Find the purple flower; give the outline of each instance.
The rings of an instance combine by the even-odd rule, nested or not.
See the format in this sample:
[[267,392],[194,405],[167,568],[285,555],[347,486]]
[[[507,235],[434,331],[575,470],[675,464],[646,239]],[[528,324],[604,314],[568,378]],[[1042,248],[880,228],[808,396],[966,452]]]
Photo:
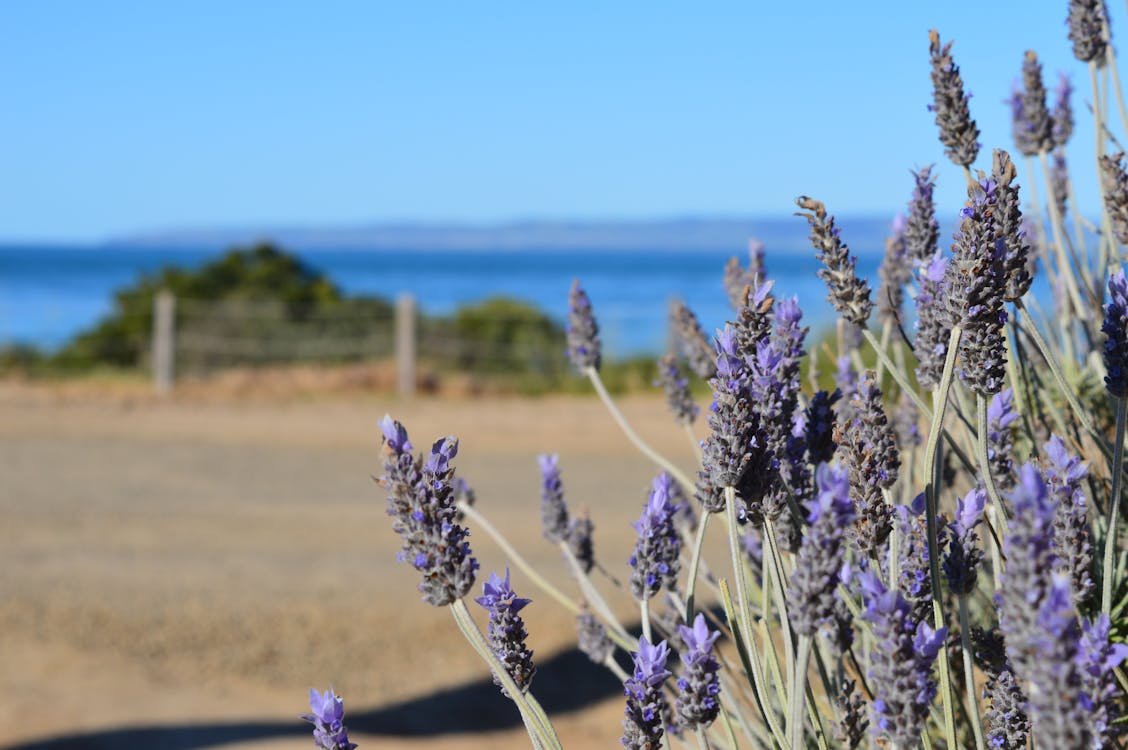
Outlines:
[[1074,123],[1071,105],[1071,96],[1073,89],[1069,78],[1063,71],[1059,76],[1059,83],[1055,90],[1056,100],[1051,116],[1052,122],[1052,135],[1055,148],[1065,148],[1073,132]]
[[925,388],[932,388],[938,385],[943,371],[951,329],[951,322],[944,305],[948,260],[939,252],[924,265],[919,268],[917,274],[918,293],[915,302],[917,315],[914,351],[919,362],[915,371],[919,384]]
[[819,276],[827,285],[828,292],[827,298],[841,316],[858,327],[864,327],[873,306],[868,283],[856,275],[856,260],[840,237],[840,233],[833,216],[828,216],[824,204],[806,196],[800,196],[795,202],[804,211],[799,214],[808,220],[810,227],[810,239],[817,252],[817,258],[825,266],[817,272]]
[[817,495],[807,506],[809,512],[795,567],[791,579],[788,597],[791,602],[791,622],[798,634],[810,636],[822,627],[832,625],[840,603],[838,593],[839,575],[846,558],[845,533],[853,521],[855,512],[849,496],[850,484],[847,470],[823,463],[816,469]]
[[1050,492],[1055,501],[1054,526],[1054,549],[1059,570],[1064,570],[1072,579],[1071,591],[1076,606],[1080,607],[1088,598],[1094,587],[1090,573],[1093,558],[1089,532],[1088,503],[1082,484],[1088,473],[1088,468],[1079,457],[1071,455],[1060,438],[1054,435],[1044,447],[1047,462],[1042,472]]
[[1048,598],[1052,575],[1058,563],[1053,540],[1054,530],[1055,502],[1040,472],[1029,462],[1019,469],[1017,484],[1010,495],[1013,511],[1004,540],[1003,551],[1007,563],[1002,573],[1001,587],[997,595],[1001,628],[1005,636],[1007,656],[1017,675],[1024,681],[1031,675],[1034,664],[1041,658],[1038,641],[1039,618],[1043,603]]
[[1023,86],[1015,90],[1010,100],[1012,111],[1012,134],[1017,148],[1024,156],[1033,156],[1053,148],[1053,124],[1046,106],[1046,93],[1042,79],[1042,67],[1033,51],[1028,50],[1025,54],[1022,70]]
[[874,729],[879,736],[885,736],[896,747],[915,747],[928,716],[937,689],[931,673],[932,665],[947,636],[947,628],[933,629],[927,622],[914,620],[910,604],[897,589],[888,590],[874,573],[867,571],[861,574],[860,582],[865,610],[862,617],[871,623],[876,643],[870,658],[870,685],[874,686],[875,694],[871,708]]
[[[511,587],[508,568],[503,579],[493,572],[483,586],[483,595],[474,600],[488,611],[487,635],[494,653],[521,692],[527,692],[536,671],[532,660],[533,652],[526,646],[527,632],[519,613],[531,600],[517,597]],[[494,683],[501,688],[501,680],[494,674]],[[507,691],[502,686],[501,693],[508,696]]]
[[831,461],[837,448],[834,436],[834,426],[836,422],[834,407],[841,397],[841,391],[837,390],[833,393],[818,391],[813,395],[804,415],[804,435],[810,463],[814,465]]
[[1128,398],[1128,282],[1122,269],[1118,269],[1110,275],[1108,282],[1109,301],[1106,307],[1102,330],[1106,337],[1103,349],[1104,361],[1107,373],[1105,379],[1107,389],[1114,398],[1121,399]]
[[713,653],[714,643],[721,633],[709,630],[703,614],[698,613],[691,628],[684,625],[678,625],[678,632],[686,647],[680,657],[685,667],[684,675],[677,680],[678,694],[675,704],[677,712],[684,724],[690,728],[708,727],[719,713],[719,703],[717,697],[721,691],[718,673],[720,665]]
[[1030,258],[1031,250],[1022,212],[1018,186],[1015,182],[1017,171],[1009,155],[1005,151],[997,149],[993,151],[992,179],[995,184],[995,203],[993,214],[995,232],[1003,243],[1002,273],[1005,277],[1004,299],[1010,301],[1021,299],[1028,291],[1032,282],[1032,272]]
[[952,42],[942,45],[937,31],[932,29],[929,33],[930,50],[931,78],[933,85],[933,102],[929,109],[935,113],[935,121],[940,131],[940,140],[945,147],[945,153],[956,165],[968,167],[975,161],[980,145],[978,141],[979,131],[974,120],[970,116],[968,104],[971,95],[966,93],[960,72],[951,55]]
[[1006,353],[1003,331],[1007,316],[1004,306],[1004,293],[1006,285],[1005,259],[1006,245],[994,216],[997,206],[997,183],[993,180],[983,180],[978,185],[962,213],[963,217],[953,248],[953,258],[947,269],[945,282],[948,313],[953,323],[962,327],[960,377],[968,387],[980,395],[989,396],[1001,390],[1005,379]]
[[634,553],[628,560],[633,569],[630,579],[631,592],[638,601],[645,601],[654,596],[664,585],[672,590],[679,570],[680,537],[675,526],[675,516],[679,509],[670,501],[672,479],[664,471],[654,479],[649,499],[638,521],[632,524],[638,535]]
[[978,567],[983,557],[983,552],[978,546],[979,539],[975,529],[981,521],[986,502],[986,493],[982,488],[978,487],[969,492],[962,500],[957,501],[957,516],[948,526],[948,546],[942,562],[942,567],[952,592],[961,596],[969,595],[975,588],[978,572]]
[[385,474],[379,479],[388,492],[388,514],[393,517],[393,529],[401,536],[403,544],[397,559],[410,563],[424,575],[419,587],[425,601],[437,606],[444,606],[464,596],[473,584],[478,564],[467,541],[468,531],[459,524],[459,512],[455,504],[454,471],[450,464],[457,452],[457,439],[444,437],[434,443],[426,462],[410,454],[411,444],[402,425],[387,417],[380,423],[385,439]]
[[658,361],[658,379],[654,384],[663,387],[666,397],[667,405],[678,423],[689,425],[694,422],[699,410],[689,390],[689,381],[682,376],[676,357],[672,354],[667,354]]
[[897,478],[900,464],[895,435],[887,419],[880,390],[871,371],[866,371],[859,380],[856,394],[852,400],[852,417],[839,423],[839,454],[849,473],[852,499],[856,514],[853,530],[853,539],[865,554],[875,558],[892,528],[890,507],[884,500],[883,489],[891,488]]
[[588,369],[599,370],[601,362],[601,345],[598,326],[595,320],[590,301],[577,280],[575,280],[569,294],[569,311],[566,329],[568,357],[576,368],[582,372]]
[[891,325],[897,324],[901,321],[904,296],[904,287],[911,278],[912,266],[909,261],[906,234],[906,218],[898,213],[893,222],[890,235],[885,240],[885,253],[878,272],[881,283],[878,293],[878,319]]
[[334,693],[331,687],[323,694],[311,688],[309,695],[311,713],[299,717],[314,724],[313,734],[316,750],[352,750],[359,746],[349,741],[347,730],[343,723],[344,711],[342,699]]
[[1121,643],[1111,643],[1109,639],[1110,627],[1108,616],[1102,613],[1095,621],[1084,623],[1082,627],[1079,658],[1084,704],[1088,707],[1095,737],[1094,747],[1110,747],[1111,735],[1118,734],[1111,722],[1116,716],[1117,690],[1113,670],[1128,657],[1128,645]]
[[614,645],[603,626],[585,606],[576,618],[578,637],[578,648],[594,663],[603,665],[614,651]]
[[1099,159],[1101,186],[1106,210],[1109,215],[1115,238],[1122,245],[1128,244],[1128,175],[1124,167],[1124,152],[1120,152],[1110,155],[1101,155]]
[[542,477],[541,500],[540,511],[544,537],[550,541],[557,544],[564,540],[567,534],[569,522],[569,511],[565,501],[558,463],[558,455],[541,454],[537,457]]
[[1105,66],[1107,42],[1104,29],[1108,22],[1108,15],[1105,0],[1070,0],[1067,21],[1069,31],[1068,35],[1073,47],[1073,53],[1078,60],[1086,63],[1092,61],[1099,69]]
[[653,646],[644,636],[639,642],[638,651],[632,653],[634,664],[633,675],[624,682],[624,691],[627,698],[624,722],[624,735],[620,742],[629,750],[654,750],[660,747],[664,731],[663,715],[669,709],[661,687],[671,673],[665,667],[669,654],[669,648],[664,640]]
[[765,248],[763,243],[751,238],[748,243],[749,261],[747,269],[741,267],[739,260],[735,257],[730,258],[725,267],[723,276],[724,288],[734,309],[739,309],[743,303],[744,290],[749,287],[755,288],[767,281],[767,270],[765,264]]
[[681,300],[675,300],[671,306],[671,326],[676,335],[681,353],[685,357],[694,373],[704,381],[714,377],[716,370],[716,354],[706,337],[694,313]]
[[914,189],[908,205],[904,236],[906,254],[916,265],[927,264],[938,252],[939,226],[936,216],[934,199],[935,177],[932,172],[933,164],[911,173],[914,180]]
[[987,410],[987,448],[989,469],[996,485],[1003,492],[1010,491],[1015,485],[1013,454],[1013,424],[1020,418],[1014,407],[1013,389],[1007,388],[994,395],[988,403]]

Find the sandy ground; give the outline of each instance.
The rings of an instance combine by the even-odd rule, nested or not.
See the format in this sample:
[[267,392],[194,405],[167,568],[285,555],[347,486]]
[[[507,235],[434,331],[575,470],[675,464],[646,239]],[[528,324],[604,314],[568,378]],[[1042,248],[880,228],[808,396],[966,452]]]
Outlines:
[[[309,748],[312,742],[300,721],[309,687],[333,684],[344,699],[361,748],[527,747],[514,710],[490,685],[488,675],[445,613],[419,601],[413,571],[394,562],[398,544],[384,510],[384,494],[370,477],[380,472],[378,418],[389,411],[405,423],[418,446],[447,433],[462,438],[457,472],[477,488],[479,506],[535,565],[567,591],[575,590],[556,551],[539,536],[537,452],[559,452],[570,503],[589,505],[596,524],[596,552],[614,573],[625,578],[632,528],[654,469],[630,447],[596,399],[578,397],[465,399],[362,396],[297,402],[56,398],[31,388],[0,387],[0,748]],[[525,612],[541,671],[535,684],[568,747],[617,747],[621,701],[615,681],[574,653],[571,616],[515,573],[514,586],[537,600]],[[659,399],[634,397],[624,401],[626,414],[656,447],[688,467],[692,460],[685,434],[669,420]],[[484,533],[471,538],[484,571],[504,568],[506,561]],[[633,611],[627,597],[613,592],[623,613]]]

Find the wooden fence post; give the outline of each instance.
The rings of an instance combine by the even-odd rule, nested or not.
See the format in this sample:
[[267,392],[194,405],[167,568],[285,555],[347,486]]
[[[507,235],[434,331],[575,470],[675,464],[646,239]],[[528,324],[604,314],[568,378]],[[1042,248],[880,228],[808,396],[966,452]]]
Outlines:
[[173,385],[175,361],[175,296],[168,290],[160,290],[154,298],[151,363],[154,389],[158,395],[167,395],[171,390]]
[[412,396],[415,390],[417,345],[416,332],[416,313],[414,296],[405,292],[397,298],[395,306],[395,351],[398,379],[398,390],[401,396]]

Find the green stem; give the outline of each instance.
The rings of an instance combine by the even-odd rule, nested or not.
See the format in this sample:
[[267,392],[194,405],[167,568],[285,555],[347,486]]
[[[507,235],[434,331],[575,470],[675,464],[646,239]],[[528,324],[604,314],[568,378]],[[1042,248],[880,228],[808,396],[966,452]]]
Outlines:
[[460,501],[456,506],[475,526],[485,530],[515,566],[535,585],[555,600],[574,615],[580,613],[580,605],[557,588],[541,575],[522,557],[493,524],[489,522],[485,516],[477,511],[473,506]]
[[[994,507],[998,508],[1000,512],[1005,514],[1005,509],[999,492],[992,475],[990,465],[987,441],[988,430],[987,407],[987,401],[985,396],[977,393],[977,438],[976,442],[980,473],[990,500]],[[999,549],[1000,555],[999,541],[994,534],[991,534],[994,546]]]
[[652,448],[636,433],[617,406],[606,389],[597,370],[586,367],[585,371],[596,391],[616,422],[627,437],[642,453],[668,473],[682,485],[691,496],[695,491],[695,485],[679,468]]
[[[945,627],[939,560],[940,556],[938,544],[938,493],[940,482],[940,467],[937,458],[937,449],[945,410],[962,333],[961,328],[956,324],[952,329],[944,368],[940,383],[934,394],[934,412],[926,445],[925,458],[925,472],[929,478],[926,484],[926,517],[934,624],[935,629]],[[945,734],[949,748],[956,748],[953,700],[947,650],[942,648],[939,652],[940,691],[943,708]]]
[[764,547],[768,552],[768,574],[775,578],[772,588],[773,596],[779,620],[781,634],[784,643],[786,668],[789,681],[793,681],[794,675],[794,642],[791,631],[788,615],[784,587],[785,583],[781,558],[775,536],[774,524],[766,518],[762,529],[765,543]]
[[700,725],[698,725],[695,730],[698,743],[700,750],[711,750],[711,746],[705,728]]
[[707,525],[712,514],[706,511],[701,516],[699,522],[686,583],[685,623],[692,624],[695,600],[695,589],[705,536]]
[[977,750],[985,750],[985,744],[975,686],[968,612],[967,595],[958,596],[959,619],[961,632],[961,646],[963,661],[964,677],[968,702],[968,712],[971,722]]
[[561,542],[559,546],[573,571],[585,599],[598,615],[604,620],[609,637],[627,652],[637,649],[637,645],[630,636],[611,610],[602,596],[591,582],[572,552],[565,543]]
[[702,461],[702,450],[700,442],[695,432],[692,424],[687,422],[688,423],[684,423],[684,429],[692,448],[695,459],[699,465]]
[[653,644],[651,630],[649,607],[647,598],[643,598],[640,604],[642,634],[647,642]]
[[1052,195],[1052,179],[1046,153],[1043,149],[1038,154],[1048,195],[1047,201],[1051,223],[1051,227],[1057,252],[1059,271],[1075,309],[1075,313],[1082,321],[1089,320],[1089,310],[1081,298],[1075,272],[1067,255],[1067,251],[1063,233],[1061,217],[1058,215],[1057,204]]
[[803,750],[804,732],[804,713],[807,682],[807,668],[810,656],[811,638],[807,635],[799,635],[798,650],[795,662],[794,677],[790,696],[789,729],[791,740],[791,750]]
[[1104,551],[1102,589],[1102,613],[1109,616],[1111,609],[1112,585],[1114,576],[1113,569],[1117,543],[1117,530],[1122,480],[1122,474],[1126,420],[1128,416],[1128,400],[1116,397],[1116,428],[1112,469],[1112,491],[1109,503],[1108,519],[1104,543],[1105,547]]
[[503,664],[499,661],[475,623],[462,599],[457,599],[449,607],[458,626],[472,646],[487,663],[492,671],[519,709],[534,744],[542,743],[551,750],[564,750],[550,722],[532,707],[526,694],[519,689]]

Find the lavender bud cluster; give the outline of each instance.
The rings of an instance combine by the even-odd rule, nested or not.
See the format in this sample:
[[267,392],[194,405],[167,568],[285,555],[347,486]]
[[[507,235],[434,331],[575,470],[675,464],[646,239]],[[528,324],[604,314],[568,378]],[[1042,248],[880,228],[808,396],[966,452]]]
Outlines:
[[951,332],[951,322],[943,302],[945,297],[949,262],[942,254],[938,253],[928,262],[917,270],[918,293],[915,301],[917,316],[915,326],[916,334],[914,349],[918,362],[915,372],[920,385],[927,389],[936,387],[941,379]]
[[691,370],[703,380],[708,380],[714,376],[716,371],[716,355],[693,312],[681,300],[673,301],[671,309],[671,325],[676,335],[681,352],[689,364]]
[[1090,572],[1093,560],[1089,529],[1088,502],[1081,484],[1088,475],[1088,468],[1079,457],[1071,455],[1060,438],[1054,435],[1044,447],[1046,462],[1043,468],[1043,475],[1055,505],[1053,528],[1054,551],[1058,560],[1058,569],[1066,573],[1071,579],[1071,595],[1079,610],[1094,588]]
[[998,489],[1005,492],[1010,491],[1015,486],[1015,477],[1013,435],[1013,426],[1020,416],[1014,407],[1013,389],[1007,388],[994,395],[988,403],[987,410],[987,444],[988,464],[991,475]]
[[993,214],[996,234],[1002,239],[1004,247],[1003,268],[1006,284],[1003,296],[1006,301],[1014,301],[1022,298],[1030,288],[1032,281],[1030,262],[1030,248],[1024,226],[1024,218],[1020,208],[1019,186],[1013,183],[1018,173],[1009,155],[1004,150],[994,150],[993,155],[992,179],[995,184],[995,195],[996,203]]
[[839,575],[846,557],[845,532],[853,521],[855,513],[850,498],[850,484],[847,471],[840,467],[821,462],[816,471],[817,495],[808,505],[807,523],[799,549],[796,565],[791,578],[788,599],[793,603],[790,616],[795,631],[801,635],[811,636],[821,627],[831,624],[841,604],[838,593]]
[[554,543],[559,543],[566,538],[569,524],[569,512],[564,496],[557,455],[542,454],[537,457],[542,477],[540,512],[544,537]]
[[839,421],[838,438],[841,458],[849,473],[850,495],[855,508],[855,522],[852,528],[853,540],[865,555],[876,558],[892,527],[891,508],[885,501],[883,490],[891,488],[896,481],[900,464],[900,457],[896,445],[896,436],[888,422],[881,394],[872,371],[866,371],[859,381],[857,393],[852,401],[853,413],[849,421]]
[[827,298],[842,317],[855,325],[864,328],[873,306],[867,281],[858,277],[856,273],[856,258],[850,254],[849,247],[840,239],[840,231],[833,216],[828,216],[824,204],[806,196],[801,196],[795,201],[802,211],[797,214],[806,218],[810,226],[810,239],[817,252],[817,259],[825,266],[818,271],[819,277],[826,283],[828,290]]
[[1106,337],[1103,348],[1103,358],[1106,370],[1105,383],[1110,395],[1117,399],[1128,398],[1128,282],[1122,269],[1118,269],[1110,275],[1108,282],[1109,297],[1102,326],[1102,331]]
[[1067,20],[1068,30],[1068,37],[1072,43],[1074,56],[1081,62],[1087,63],[1092,61],[1099,69],[1105,65],[1107,43],[1103,28],[1107,24],[1108,16],[1105,0],[1070,0]]
[[669,654],[669,648],[664,640],[653,646],[644,636],[639,642],[638,651],[632,653],[634,664],[633,674],[624,682],[624,690],[627,699],[623,724],[625,731],[620,743],[629,750],[655,750],[661,746],[664,729],[664,715],[668,710],[668,705],[662,689],[663,683],[671,674],[665,667]]
[[311,713],[299,717],[314,724],[313,733],[316,750],[353,750],[359,746],[349,741],[347,729],[343,724],[344,710],[342,699],[329,689],[323,694],[311,688],[309,698]]
[[566,328],[567,346],[568,357],[574,366],[583,373],[588,369],[599,370],[601,363],[601,343],[598,328],[588,296],[580,286],[579,281],[575,279],[569,293],[569,311]]
[[925,621],[914,621],[910,604],[897,589],[887,590],[876,575],[869,571],[860,575],[865,610],[862,617],[871,623],[876,644],[871,653],[870,684],[874,686],[875,698],[871,705],[872,723],[878,735],[886,737],[896,747],[915,747],[928,716],[937,687],[931,673],[932,666],[947,637],[947,628],[934,629]]
[[717,718],[720,707],[718,699],[721,690],[719,675],[720,664],[714,655],[714,643],[721,634],[717,631],[710,631],[702,614],[698,612],[691,628],[680,624],[677,629],[684,646],[680,658],[685,668],[682,676],[677,680],[678,694],[675,704],[677,714],[684,726],[691,729],[706,728]]
[[411,454],[412,446],[403,425],[387,416],[380,422],[385,448],[385,473],[380,480],[389,492],[387,513],[393,517],[393,528],[404,541],[397,559],[409,563],[424,575],[419,587],[425,601],[437,606],[445,606],[464,596],[473,584],[478,563],[472,555],[467,539],[469,532],[458,523],[452,483],[455,473],[449,462],[457,455],[457,439],[442,438],[435,442],[425,463]]
[[997,194],[994,179],[983,179],[971,191],[971,198],[961,213],[962,221],[953,246],[953,258],[948,267],[945,281],[948,312],[953,322],[964,330],[960,346],[962,358],[959,375],[966,385],[980,395],[989,396],[999,391],[1005,382],[1006,352],[1003,328],[1007,319],[1003,298],[1006,282],[1004,266],[1005,241],[999,234],[994,216]]
[[699,410],[690,392],[688,379],[682,376],[676,357],[672,354],[667,354],[658,361],[658,379],[655,384],[661,386],[664,390],[668,407],[678,423],[689,425],[694,422]]
[[605,628],[585,606],[576,617],[578,640],[578,648],[595,664],[604,664],[610,658],[614,651],[614,645]]
[[885,240],[885,253],[878,272],[881,283],[878,295],[878,320],[893,325],[900,323],[904,298],[904,287],[911,278],[912,267],[908,260],[908,253],[905,233],[906,229],[906,218],[898,214],[892,223],[890,236]]
[[966,596],[972,593],[975,589],[978,578],[978,568],[984,554],[978,545],[979,538],[976,529],[981,522],[986,503],[986,492],[978,487],[973,489],[962,499],[957,502],[956,518],[948,524],[948,546],[941,564],[951,591],[958,596]]
[[929,33],[931,72],[933,87],[933,103],[928,107],[935,115],[935,121],[940,130],[940,140],[948,157],[958,166],[968,167],[975,161],[980,145],[978,141],[979,131],[975,121],[971,119],[968,104],[971,94],[966,94],[960,72],[951,55],[952,42],[942,45],[937,31],[932,29]]
[[767,281],[767,269],[765,263],[765,247],[763,243],[751,238],[748,243],[749,261],[747,268],[742,267],[737,257],[731,257],[724,268],[723,283],[727,295],[734,309],[739,309],[743,302],[744,291],[746,287],[755,288]]
[[931,165],[911,173],[914,180],[914,189],[908,205],[904,233],[906,255],[917,265],[926,264],[938,253],[940,229],[936,216],[934,197],[935,179]]
[[1063,73],[1059,73],[1059,81],[1055,90],[1056,98],[1054,107],[1051,113],[1053,145],[1057,148],[1065,148],[1073,132],[1074,121],[1071,103],[1071,97],[1073,90],[1069,77]]
[[1041,152],[1047,152],[1053,148],[1053,124],[1046,103],[1046,93],[1042,78],[1042,67],[1035,52],[1028,50],[1025,54],[1022,69],[1023,88],[1015,92],[1011,99],[1012,113],[1012,131],[1016,146],[1024,156],[1034,156]]
[[1124,163],[1125,153],[1119,152],[1112,155],[1103,155],[1099,157],[1100,179],[1105,208],[1109,216],[1116,240],[1122,245],[1128,245],[1128,174],[1125,170]]
[[644,601],[653,597],[664,585],[669,591],[674,589],[680,565],[679,558],[681,539],[675,524],[675,517],[679,510],[671,501],[671,489],[672,479],[664,472],[654,479],[648,501],[638,521],[633,524],[638,536],[633,554],[628,561],[633,569],[630,578],[630,586],[632,593],[637,600]]
[[[911,506],[898,505],[894,510],[895,519],[900,537],[898,556],[899,577],[896,586],[910,607],[910,616],[915,621],[925,621],[931,618],[933,594],[930,575],[930,561],[924,505],[924,495],[920,494]],[[943,548],[946,541],[946,529],[942,526],[938,531],[938,548]]]
[[[507,568],[504,579],[493,572],[483,586],[483,595],[474,600],[488,611],[487,635],[493,652],[521,692],[527,692],[536,671],[532,660],[533,652],[526,646],[527,632],[519,613],[531,600],[517,597],[510,584],[510,575]],[[502,695],[508,695],[499,678],[494,674],[494,681],[501,689]]]

